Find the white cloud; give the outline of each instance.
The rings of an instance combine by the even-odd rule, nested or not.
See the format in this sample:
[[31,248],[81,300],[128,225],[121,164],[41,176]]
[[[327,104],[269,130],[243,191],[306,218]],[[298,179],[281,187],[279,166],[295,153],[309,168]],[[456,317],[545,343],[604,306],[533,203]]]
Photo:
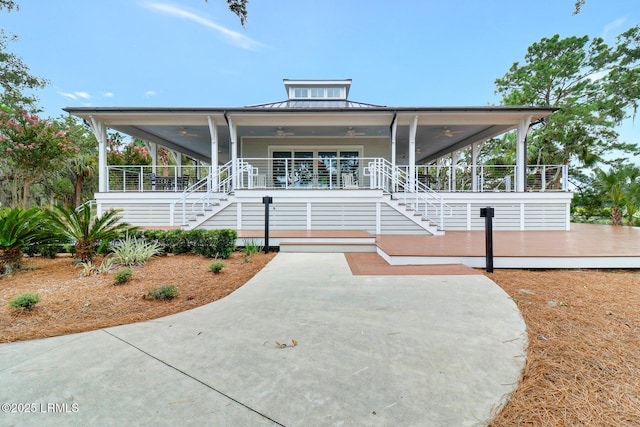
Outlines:
[[[611,22],[606,25],[605,26],[602,33],[602,38],[606,40],[610,35],[611,32],[615,31],[625,23],[627,19],[626,17],[622,17],[624,18],[619,18]],[[615,34],[616,37],[619,34]]]
[[72,93],[68,92],[58,91],[58,94],[64,97],[69,99],[76,100],[80,98],[84,99],[88,99],[92,97],[86,92],[82,91],[75,91]]
[[106,92],[102,95],[105,97],[110,98],[114,96],[114,93],[110,92]]
[[145,96],[147,97],[151,97],[156,95],[157,93],[158,92],[151,90],[149,90],[145,92]]
[[242,34],[222,26],[208,19],[204,18],[186,10],[167,4],[152,2],[144,3],[144,6],[158,12],[193,21],[199,24],[213,29],[217,31],[232,44],[238,47],[249,50],[254,50],[259,47],[264,45]]
[[65,92],[59,91],[58,90],[58,94],[66,98],[76,100],[77,98],[77,96],[72,93]]

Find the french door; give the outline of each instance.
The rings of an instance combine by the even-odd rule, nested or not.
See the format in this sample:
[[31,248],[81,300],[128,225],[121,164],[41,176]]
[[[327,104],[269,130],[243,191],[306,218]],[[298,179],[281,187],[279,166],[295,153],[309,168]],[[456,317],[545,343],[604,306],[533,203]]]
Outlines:
[[352,174],[356,184],[359,176],[359,163],[360,155],[359,151],[323,150],[313,150],[294,149],[290,150],[280,150],[272,152],[272,170],[274,186],[279,187],[312,188],[339,188],[342,184],[342,174]]

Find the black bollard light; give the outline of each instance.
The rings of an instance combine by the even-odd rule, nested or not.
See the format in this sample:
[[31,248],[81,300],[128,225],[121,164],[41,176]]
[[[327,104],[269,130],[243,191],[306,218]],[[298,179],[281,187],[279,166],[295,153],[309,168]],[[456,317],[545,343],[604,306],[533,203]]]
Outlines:
[[264,249],[266,255],[269,251],[269,205],[273,202],[272,197],[268,196],[264,196],[262,200],[262,201],[265,206],[265,221],[264,226],[265,234],[264,239],[265,245]]
[[493,272],[493,242],[492,223],[492,219],[494,216],[494,208],[490,207],[480,208],[480,217],[485,217],[485,226],[486,260],[486,272]]

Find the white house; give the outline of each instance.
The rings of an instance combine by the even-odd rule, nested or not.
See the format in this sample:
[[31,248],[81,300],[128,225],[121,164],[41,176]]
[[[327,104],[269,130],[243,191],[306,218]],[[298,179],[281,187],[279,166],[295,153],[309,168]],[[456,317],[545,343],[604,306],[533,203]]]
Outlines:
[[[478,209],[487,206],[495,207],[494,229],[499,230],[569,230],[571,192],[567,190],[567,167],[555,165],[528,167],[525,162],[526,135],[531,124],[553,113],[552,107],[392,107],[349,100],[350,80],[283,80],[287,98],[283,101],[233,108],[161,108],[69,107],[64,110],[85,120],[92,127],[99,142],[99,191],[94,195],[99,209],[122,208],[124,221],[144,227],[179,226],[186,228],[233,228],[239,230],[258,230],[264,228],[263,196],[271,196],[270,224],[271,230],[363,230],[375,235],[392,234],[441,234],[449,230],[473,230],[485,227]],[[148,142],[154,163],[150,166],[116,166],[107,164],[107,129],[112,129]],[[476,162],[479,149],[484,141],[513,130],[517,133],[517,159],[514,165],[491,167]],[[168,149],[174,159],[169,166],[158,157]]]

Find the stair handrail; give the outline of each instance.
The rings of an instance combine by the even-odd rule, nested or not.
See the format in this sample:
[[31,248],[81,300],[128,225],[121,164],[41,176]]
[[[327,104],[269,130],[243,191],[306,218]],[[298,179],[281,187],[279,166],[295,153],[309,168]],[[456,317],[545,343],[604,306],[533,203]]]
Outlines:
[[371,181],[372,188],[379,188],[387,191],[391,193],[403,193],[403,202],[406,204],[413,202],[417,208],[423,202],[425,207],[424,216],[428,218],[429,205],[436,210],[436,215],[440,220],[439,228],[444,230],[444,220],[446,209],[448,209],[446,216],[452,217],[453,213],[452,207],[446,203],[441,195],[424,183],[416,179],[409,176],[409,173],[396,165],[395,168],[387,159],[380,158],[368,163],[369,172],[372,178]]

